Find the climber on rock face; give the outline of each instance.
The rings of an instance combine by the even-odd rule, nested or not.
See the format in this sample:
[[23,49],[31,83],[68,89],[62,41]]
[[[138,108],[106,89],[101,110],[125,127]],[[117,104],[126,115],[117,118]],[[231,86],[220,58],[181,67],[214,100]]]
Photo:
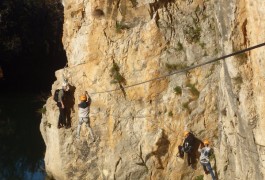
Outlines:
[[65,98],[65,92],[69,90],[69,87],[67,83],[63,83],[62,87],[63,88],[59,90],[58,95],[58,99],[57,106],[59,107],[59,111],[60,115],[59,113],[58,125],[58,129],[64,126],[65,126],[66,122],[66,115]]
[[202,149],[201,147],[202,143],[200,146],[198,150],[201,153],[200,158],[200,162],[202,165],[206,175],[209,171],[212,177],[212,180],[216,180],[216,177],[215,176],[209,160],[209,157],[211,153],[211,148],[209,146],[209,142],[208,140],[204,140],[203,145],[204,143],[204,147]]
[[193,146],[195,138],[193,134],[191,132],[185,131],[184,134],[184,140],[182,146],[180,144],[178,147],[179,152],[178,157],[183,158],[184,158],[184,153],[187,153],[188,157],[187,162],[188,160],[188,166],[192,165],[192,153],[191,155],[193,148]]
[[93,132],[90,126],[89,117],[89,108],[91,101],[89,96],[87,92],[88,91],[85,91],[85,95],[81,95],[80,97],[80,101],[81,101],[78,105],[79,125],[78,123],[77,132],[76,138],[79,139],[80,137],[80,130],[83,123],[85,123],[87,128],[88,128],[90,135],[92,138],[93,143],[95,140]]

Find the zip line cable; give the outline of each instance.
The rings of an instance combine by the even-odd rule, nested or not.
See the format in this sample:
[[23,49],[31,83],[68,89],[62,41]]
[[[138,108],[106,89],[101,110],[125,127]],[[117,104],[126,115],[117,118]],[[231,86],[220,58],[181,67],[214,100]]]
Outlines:
[[[200,64],[194,65],[191,66],[165,75],[155,78],[141,82],[126,86],[122,87],[125,89],[129,88],[143,84],[153,81],[162,79],[176,74],[188,71],[211,63],[224,59],[240,54],[260,47],[265,46],[265,43],[261,43],[261,44],[256,45],[239,51],[226,55],[216,58],[213,59]],[[90,93],[91,94],[99,94],[112,92],[116,91],[121,90],[121,88],[117,88],[115,89],[98,92]]]

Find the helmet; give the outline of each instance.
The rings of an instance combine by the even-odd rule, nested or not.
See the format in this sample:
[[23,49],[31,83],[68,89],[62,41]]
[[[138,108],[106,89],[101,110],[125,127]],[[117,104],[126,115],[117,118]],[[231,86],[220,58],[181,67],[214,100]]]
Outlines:
[[188,131],[184,131],[184,135],[185,137],[190,133]]
[[68,84],[65,82],[63,82],[62,85],[62,87],[66,87]]
[[67,91],[69,90],[69,86],[68,83],[64,82],[63,81],[62,88],[63,89]]
[[207,139],[202,142],[206,145],[209,145],[209,141]]
[[87,97],[85,95],[81,95],[83,96],[80,96],[80,100],[82,101],[86,101]]

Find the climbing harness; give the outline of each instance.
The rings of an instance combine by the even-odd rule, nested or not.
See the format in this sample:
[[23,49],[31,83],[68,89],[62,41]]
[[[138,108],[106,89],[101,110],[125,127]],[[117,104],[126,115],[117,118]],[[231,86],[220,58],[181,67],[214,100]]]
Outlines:
[[85,91],[84,82],[85,84],[85,79],[86,75],[84,71],[82,77],[83,81],[82,84],[81,88],[82,86],[82,91]]

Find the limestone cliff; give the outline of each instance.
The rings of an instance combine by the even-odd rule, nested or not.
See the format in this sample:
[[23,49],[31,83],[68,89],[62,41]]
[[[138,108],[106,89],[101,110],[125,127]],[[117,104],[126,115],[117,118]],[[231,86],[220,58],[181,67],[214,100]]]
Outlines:
[[[71,85],[72,98],[68,104],[71,108],[71,129],[57,129],[58,109],[52,98],[48,99],[46,105],[47,112],[43,116],[40,128],[46,144],[45,162],[47,173],[56,179],[138,179],[200,179],[204,173],[200,164],[196,162],[194,169],[187,167],[185,161],[176,157],[184,130],[191,130],[200,141],[208,137],[216,155],[211,162],[219,179],[249,179],[262,180],[265,172],[265,139],[265,120],[264,116],[265,96],[263,90],[265,86],[264,78],[265,74],[264,47],[189,71],[127,88],[128,86],[152,79],[189,66],[199,64],[213,58],[264,42],[265,36],[265,1],[261,0],[248,1],[244,0],[106,0],[64,0],[64,24],[63,41],[68,59],[68,67],[56,72],[57,81],[53,85],[52,92],[61,86],[62,81],[65,76]],[[98,138],[93,144],[86,129],[82,127],[81,140],[77,141],[75,138],[78,121],[77,112],[78,97],[85,89],[90,93],[92,101],[90,112],[91,126]],[[209,175],[204,175],[204,179],[211,179]]]

